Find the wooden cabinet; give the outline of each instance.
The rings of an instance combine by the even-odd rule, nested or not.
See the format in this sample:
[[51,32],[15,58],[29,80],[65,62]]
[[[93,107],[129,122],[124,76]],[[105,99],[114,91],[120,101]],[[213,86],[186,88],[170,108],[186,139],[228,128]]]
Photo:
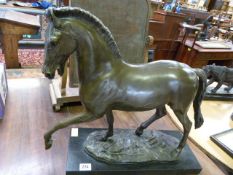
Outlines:
[[18,58],[18,42],[22,37],[23,34],[32,34],[36,33],[39,28],[40,28],[39,19],[35,16],[22,13],[13,11],[3,10],[4,11],[0,11],[0,27],[1,41],[3,48],[3,52],[5,56],[6,67],[9,68],[15,68],[19,67]]
[[149,26],[149,35],[152,35],[154,38],[154,43],[152,47],[151,48],[155,50],[154,55],[154,60],[167,59],[174,59],[175,57],[176,52],[179,46],[179,42],[177,40],[179,36],[179,23],[183,22],[185,18],[185,15],[171,12],[159,11],[154,11],[153,17],[150,19]]
[[183,44],[181,45],[178,52],[176,56],[176,60],[187,64],[191,66],[192,67],[198,67],[200,68],[206,65],[210,62],[215,62],[213,61],[220,62],[219,64],[227,66],[231,66],[233,62],[233,45],[231,49],[205,49],[195,44],[193,48],[191,48],[193,43],[192,41],[188,40]]

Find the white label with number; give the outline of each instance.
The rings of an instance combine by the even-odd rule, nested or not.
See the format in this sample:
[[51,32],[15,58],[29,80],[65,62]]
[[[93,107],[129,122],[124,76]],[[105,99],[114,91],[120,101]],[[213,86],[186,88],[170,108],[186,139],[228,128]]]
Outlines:
[[78,128],[72,128],[71,131],[71,137],[78,137]]
[[91,164],[89,163],[81,163],[79,166],[79,170],[82,171],[91,171],[92,169]]

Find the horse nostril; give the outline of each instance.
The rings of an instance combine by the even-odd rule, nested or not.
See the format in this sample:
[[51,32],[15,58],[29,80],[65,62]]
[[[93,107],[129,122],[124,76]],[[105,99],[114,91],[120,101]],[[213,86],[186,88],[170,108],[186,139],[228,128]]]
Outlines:
[[49,79],[53,79],[55,75],[54,73],[50,73],[49,71],[49,73],[47,72],[43,74],[46,76],[44,77],[47,77]]
[[47,70],[45,66],[43,66],[41,70],[43,74],[46,74],[47,73],[46,69]]
[[51,74],[45,73],[45,77],[50,78],[48,79],[52,79],[52,78]]

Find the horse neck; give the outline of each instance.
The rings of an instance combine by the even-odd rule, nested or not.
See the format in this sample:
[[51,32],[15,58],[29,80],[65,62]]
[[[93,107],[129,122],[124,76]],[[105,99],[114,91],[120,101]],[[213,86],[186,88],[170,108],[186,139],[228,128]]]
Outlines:
[[101,73],[104,72],[112,70],[112,69],[117,62],[121,62],[121,60],[116,58],[115,57],[111,50],[107,45],[106,42],[103,42],[103,39],[99,37],[93,37],[93,35],[92,34],[87,32],[87,34],[78,41],[79,45],[77,51],[78,66],[79,76],[80,82],[84,82],[89,79],[92,78],[92,79]]

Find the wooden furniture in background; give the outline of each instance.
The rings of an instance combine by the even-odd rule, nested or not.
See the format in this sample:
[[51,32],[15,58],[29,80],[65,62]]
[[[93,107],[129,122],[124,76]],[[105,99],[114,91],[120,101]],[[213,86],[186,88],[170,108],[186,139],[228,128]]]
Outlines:
[[179,41],[177,41],[180,32],[179,31],[179,23],[183,22],[185,18],[185,15],[171,12],[159,11],[154,11],[153,16],[150,20],[149,25],[149,35],[153,36],[154,38],[154,43],[152,47],[150,48],[155,50],[154,56],[154,60],[167,59],[174,59],[175,57],[176,52],[179,46]]
[[[62,77],[56,78],[52,80],[49,86],[50,96],[54,111],[59,111],[64,104],[75,102],[80,102],[79,90],[78,86],[76,86],[70,85],[70,78],[74,77],[72,76],[78,76],[79,75],[75,74],[74,73],[75,70],[70,71],[70,68],[66,65],[70,63],[70,61],[73,55],[71,55],[68,62],[69,62],[69,63],[66,63],[64,70],[64,73]],[[77,61],[75,59],[72,64],[76,64]],[[78,77],[75,77],[76,78]]]
[[184,44],[183,42],[182,46],[179,49],[179,54],[177,54],[176,59],[176,60],[187,64],[191,66],[192,67],[198,67],[200,68],[208,64],[210,60],[211,61],[220,61],[222,65],[228,66],[232,65],[233,59],[233,44],[231,49],[205,49],[195,44],[193,47],[193,41],[188,39],[187,40]]
[[181,13],[185,14],[188,17],[193,18],[190,20],[192,20],[190,24],[198,24],[203,23],[204,20],[209,16],[210,16],[210,13],[206,11],[195,9],[185,8],[181,8]]
[[9,68],[17,68],[19,67],[18,56],[18,42],[22,37],[23,34],[32,34],[36,33],[40,26],[38,17],[36,16],[31,15],[13,11],[5,10],[1,11],[0,12],[0,27],[1,41],[3,49],[3,52],[5,56],[6,67]]
[[193,42],[191,48],[194,46],[197,39],[198,35],[202,29],[202,27],[198,27],[184,23],[180,23],[179,26],[182,29],[180,30],[184,30],[184,34],[182,40],[181,39],[181,44],[187,43],[186,42],[186,40],[191,37],[194,37]]

